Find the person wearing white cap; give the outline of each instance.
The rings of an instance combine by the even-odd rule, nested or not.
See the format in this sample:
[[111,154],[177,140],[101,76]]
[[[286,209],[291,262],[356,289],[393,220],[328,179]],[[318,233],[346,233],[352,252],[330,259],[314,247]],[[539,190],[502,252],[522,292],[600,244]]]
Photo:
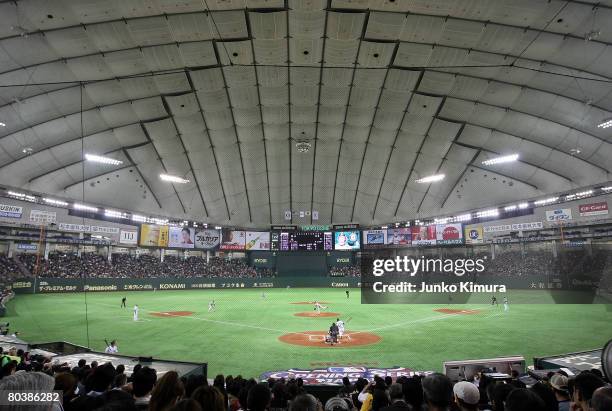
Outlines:
[[555,373],[550,379],[550,385],[552,388],[556,399],[558,404],[559,411],[569,411],[570,407],[570,400],[568,386],[568,377],[561,374]]
[[461,411],[473,411],[478,410],[478,404],[480,400],[480,394],[478,388],[473,384],[466,381],[462,381],[455,384],[453,388],[454,398],[455,403]]

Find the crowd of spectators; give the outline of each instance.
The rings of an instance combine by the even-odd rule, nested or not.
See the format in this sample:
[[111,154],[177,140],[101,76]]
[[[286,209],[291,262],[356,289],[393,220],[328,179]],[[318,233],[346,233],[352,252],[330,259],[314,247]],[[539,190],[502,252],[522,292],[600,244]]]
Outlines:
[[333,277],[361,277],[361,267],[358,265],[348,265],[346,266],[337,266],[329,268],[329,275]]
[[[218,375],[211,383],[199,374],[181,378],[175,370],[159,374],[155,369],[137,364],[129,376],[124,365],[98,364],[95,360],[89,364],[83,359],[73,366],[40,356],[32,356],[13,347],[1,356],[0,391],[16,391],[31,390],[43,392],[54,390],[61,392],[64,411],[94,410],[207,411],[442,411],[450,410],[465,411],[487,410],[502,411],[612,411],[612,389],[598,370],[585,371],[570,379],[564,371],[552,372],[544,379],[528,387],[515,375],[511,379],[495,380],[480,372],[472,381],[461,381],[453,384],[447,376],[436,373],[424,376],[392,378],[375,376],[371,382],[362,378],[355,381],[344,378],[337,394],[323,403],[309,391],[301,379],[269,379],[264,382],[246,378]],[[28,409],[52,409],[48,406]]]
[[[51,253],[48,260],[41,260],[40,267],[36,268],[36,256],[29,254],[21,254],[19,258],[29,272],[34,274],[36,271],[40,277],[65,278],[78,278],[85,275],[89,277],[106,278],[139,278],[174,277],[237,278],[257,278],[274,276],[274,271],[267,269],[250,267],[245,259],[233,259],[211,258],[208,262],[204,259],[199,257],[189,257],[185,259],[167,255],[162,263],[159,258],[147,254],[136,257],[125,254],[114,254],[110,263],[105,256],[93,253],[84,253],[80,256],[73,254]],[[3,278],[8,277],[9,273],[15,278],[21,276],[14,262],[6,257],[0,256],[0,273]]]
[[10,258],[5,255],[0,255],[0,282],[6,282],[11,281],[19,277],[21,273],[20,272],[15,262]]

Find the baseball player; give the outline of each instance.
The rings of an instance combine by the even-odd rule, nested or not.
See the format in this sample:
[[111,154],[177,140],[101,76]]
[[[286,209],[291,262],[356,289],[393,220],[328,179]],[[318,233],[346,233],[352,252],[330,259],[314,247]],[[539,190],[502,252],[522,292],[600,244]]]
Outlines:
[[134,321],[138,321],[139,308],[136,304],[133,309],[133,319]]
[[339,339],[342,339],[344,333],[345,325],[344,321],[343,321],[338,318],[337,317],[336,324],[338,328],[338,335]]
[[323,310],[327,309],[327,306],[325,306],[321,305],[318,301],[315,301],[314,305],[314,309],[319,315],[321,312],[321,310]]
[[212,300],[210,302],[209,300],[208,308],[208,312],[215,311],[215,302],[216,301]]

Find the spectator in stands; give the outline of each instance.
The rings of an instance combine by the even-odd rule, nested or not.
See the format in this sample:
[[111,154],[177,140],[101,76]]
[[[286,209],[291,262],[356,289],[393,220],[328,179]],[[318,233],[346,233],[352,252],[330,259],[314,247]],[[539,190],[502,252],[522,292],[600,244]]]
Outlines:
[[350,411],[352,407],[349,405],[348,398],[344,398],[337,396],[338,397],[333,397],[328,400],[325,405],[324,410],[327,411]]
[[410,405],[406,402],[404,397],[403,386],[400,384],[396,383],[390,385],[388,395],[389,393],[390,405],[383,408],[382,407],[382,411],[410,411],[411,409]]
[[113,381],[115,373],[115,370],[111,363],[107,363],[93,369],[86,379],[85,382],[85,395],[80,396],[70,403],[76,409],[92,410],[103,405],[107,402],[107,398],[105,394],[111,389],[111,385]]
[[194,391],[200,387],[209,385],[206,379],[203,375],[191,375],[184,381],[185,389],[185,397],[191,397]]
[[424,398],[422,385],[420,376],[413,376],[415,377],[402,379],[402,385],[403,389],[404,397],[409,405],[415,410],[420,410],[422,407]]
[[472,383],[466,381],[462,381],[456,383],[453,388],[454,401],[458,409],[462,411],[476,411],[478,408],[478,404],[480,400],[480,394],[478,388]]
[[247,406],[249,411],[264,411],[269,408],[271,400],[271,393],[269,387],[264,383],[260,383],[255,385],[249,390],[247,398]]
[[202,408],[199,403],[195,400],[190,398],[186,398],[181,400],[174,405],[175,406],[170,409],[170,411],[202,411]]
[[[320,402],[317,398],[310,394],[301,394],[296,397],[290,404],[289,411],[323,411],[323,407],[322,407]],[[251,410],[249,407],[249,411],[255,411]],[[264,411],[262,409],[257,411]]]
[[56,374],[55,379],[55,383],[54,390],[62,392],[64,408],[66,410],[71,410],[70,404],[72,400],[76,397],[77,381],[76,377],[72,374],[67,372]]
[[612,411],[612,386],[605,386],[597,389],[594,393],[591,400],[591,406],[594,411]]
[[549,382],[555,396],[557,403],[558,407],[558,411],[569,411],[570,405],[570,398],[568,388],[568,378],[561,374],[556,373],[551,377]]
[[[0,380],[0,391],[7,392],[21,392],[25,391],[40,392],[48,392],[53,390],[55,383],[54,378],[44,373],[38,372],[24,372],[5,377]],[[1,407],[3,411],[23,410],[25,409],[33,411],[44,410],[49,410],[49,404],[33,405],[28,405],[24,407],[22,404],[14,403],[11,406],[6,404]]]
[[149,403],[149,411],[165,411],[175,405],[183,396],[185,392],[182,381],[180,380],[176,371],[168,371],[158,381],[153,389]]
[[591,399],[595,390],[605,385],[604,381],[596,375],[588,371],[584,371],[577,375],[573,382],[573,394],[572,396],[573,402],[569,409],[578,407],[582,411],[591,411],[592,409],[590,405]]
[[516,388],[510,392],[505,403],[505,411],[540,411],[545,410],[545,405],[541,398],[534,392],[524,388]]
[[141,410],[146,410],[148,407],[153,389],[157,380],[157,375],[154,369],[147,367],[142,367],[134,372],[132,376],[132,394],[137,408]]
[[517,388],[512,385],[504,383],[494,383],[489,384],[486,389],[489,400],[491,406],[493,411],[504,411],[504,405],[507,398],[511,391]]
[[191,396],[192,399],[196,400],[201,407],[203,411],[224,411],[226,407],[223,395],[220,390],[216,387],[212,386],[201,386],[195,390]]
[[453,393],[453,386],[449,378],[443,374],[435,373],[429,375],[422,380],[423,391],[424,395],[424,400],[427,405],[428,411],[447,411],[452,403]]
[[537,382],[529,389],[538,395],[541,398],[545,405],[545,408],[543,408],[543,411],[558,411],[559,406],[551,387],[543,382]]

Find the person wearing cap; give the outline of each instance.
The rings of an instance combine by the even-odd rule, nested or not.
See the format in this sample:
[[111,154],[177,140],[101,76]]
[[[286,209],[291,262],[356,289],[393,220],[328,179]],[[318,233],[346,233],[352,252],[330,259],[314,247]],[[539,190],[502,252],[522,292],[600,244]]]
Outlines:
[[337,396],[329,399],[325,404],[324,411],[350,411],[351,407],[349,407],[349,405],[347,401],[349,399],[342,398]]
[[458,408],[462,411],[474,411],[478,410],[478,406],[480,399],[480,394],[478,388],[473,384],[469,382],[465,381],[460,381],[454,385],[453,390],[454,397],[454,401]]
[[568,377],[558,373],[553,375],[550,379],[550,385],[553,390],[555,396],[558,404],[558,411],[569,411],[570,405],[570,400],[568,388]]

